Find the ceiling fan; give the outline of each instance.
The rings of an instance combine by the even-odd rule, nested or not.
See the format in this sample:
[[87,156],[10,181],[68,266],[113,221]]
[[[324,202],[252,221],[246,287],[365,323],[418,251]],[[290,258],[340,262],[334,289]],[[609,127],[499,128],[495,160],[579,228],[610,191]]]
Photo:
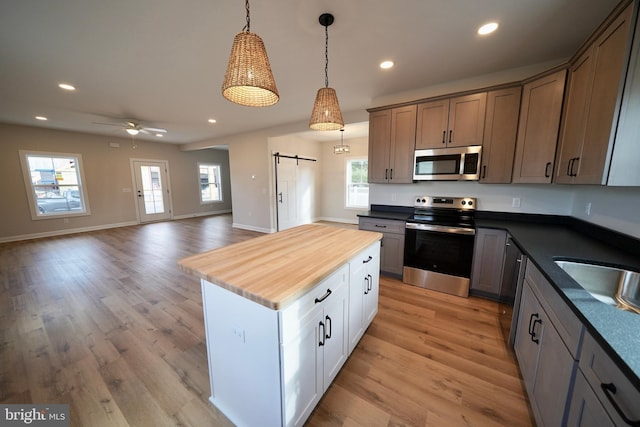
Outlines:
[[130,135],[135,136],[140,133],[149,134],[154,134],[157,136],[167,133],[167,129],[148,127],[144,126],[140,123],[132,120],[128,120],[121,123],[115,123],[93,122],[96,124],[111,126],[115,126],[119,127]]

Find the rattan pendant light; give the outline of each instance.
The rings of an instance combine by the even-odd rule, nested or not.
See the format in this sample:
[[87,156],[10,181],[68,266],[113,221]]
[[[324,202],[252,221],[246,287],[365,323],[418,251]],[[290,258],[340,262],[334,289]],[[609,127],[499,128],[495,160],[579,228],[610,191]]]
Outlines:
[[222,88],[222,95],[230,101],[244,106],[261,107],[273,105],[278,102],[279,96],[273,76],[263,41],[257,34],[250,32],[250,22],[249,1],[245,0],[246,14],[246,24],[242,31],[235,35]]
[[328,86],[328,28],[334,21],[333,15],[327,13],[320,15],[319,20],[320,24],[325,27],[325,87],[318,90],[312,112],[309,124],[310,128],[314,130],[337,130],[344,127],[344,122],[335,89]]

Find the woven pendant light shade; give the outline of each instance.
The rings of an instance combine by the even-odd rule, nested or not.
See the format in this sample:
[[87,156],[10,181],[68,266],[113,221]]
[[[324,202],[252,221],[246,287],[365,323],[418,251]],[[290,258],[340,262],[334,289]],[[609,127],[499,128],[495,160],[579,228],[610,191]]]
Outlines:
[[263,41],[257,34],[247,31],[242,31],[235,36],[222,89],[223,96],[230,101],[244,106],[261,107],[273,105],[278,102],[279,96],[273,76]]
[[314,104],[309,124],[310,128],[314,130],[337,130],[344,127],[344,122],[339,105],[337,95],[335,89],[329,87],[325,87],[318,90]]

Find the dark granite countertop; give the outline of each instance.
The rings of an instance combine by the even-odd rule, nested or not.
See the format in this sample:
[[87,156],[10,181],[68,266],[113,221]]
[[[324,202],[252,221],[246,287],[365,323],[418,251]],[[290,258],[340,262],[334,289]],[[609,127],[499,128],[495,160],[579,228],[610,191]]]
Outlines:
[[640,257],[637,252],[640,248],[637,240],[597,226],[591,226],[584,222],[567,217],[563,219],[538,222],[519,221],[506,218],[483,218],[481,213],[476,219],[476,227],[506,229],[516,243],[556,289],[574,312],[583,322],[587,330],[603,347],[618,366],[640,391],[640,315],[615,308],[597,300],[581,287],[563,270],[553,262],[558,259],[566,259],[589,262],[640,271]]
[[393,220],[404,221],[413,214],[414,208],[412,207],[395,206],[381,205],[377,205],[373,204],[368,212],[359,214],[356,216],[361,217],[365,217],[381,219],[386,219]]

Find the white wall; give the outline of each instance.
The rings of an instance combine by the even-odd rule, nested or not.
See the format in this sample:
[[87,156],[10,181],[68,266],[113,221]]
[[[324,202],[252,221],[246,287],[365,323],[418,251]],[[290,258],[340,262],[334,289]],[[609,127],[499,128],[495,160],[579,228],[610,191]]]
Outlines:
[[[640,187],[611,187],[589,186],[576,186],[574,190],[574,199],[571,216],[609,228],[640,239]],[[590,214],[586,214],[586,206],[590,202]]]

